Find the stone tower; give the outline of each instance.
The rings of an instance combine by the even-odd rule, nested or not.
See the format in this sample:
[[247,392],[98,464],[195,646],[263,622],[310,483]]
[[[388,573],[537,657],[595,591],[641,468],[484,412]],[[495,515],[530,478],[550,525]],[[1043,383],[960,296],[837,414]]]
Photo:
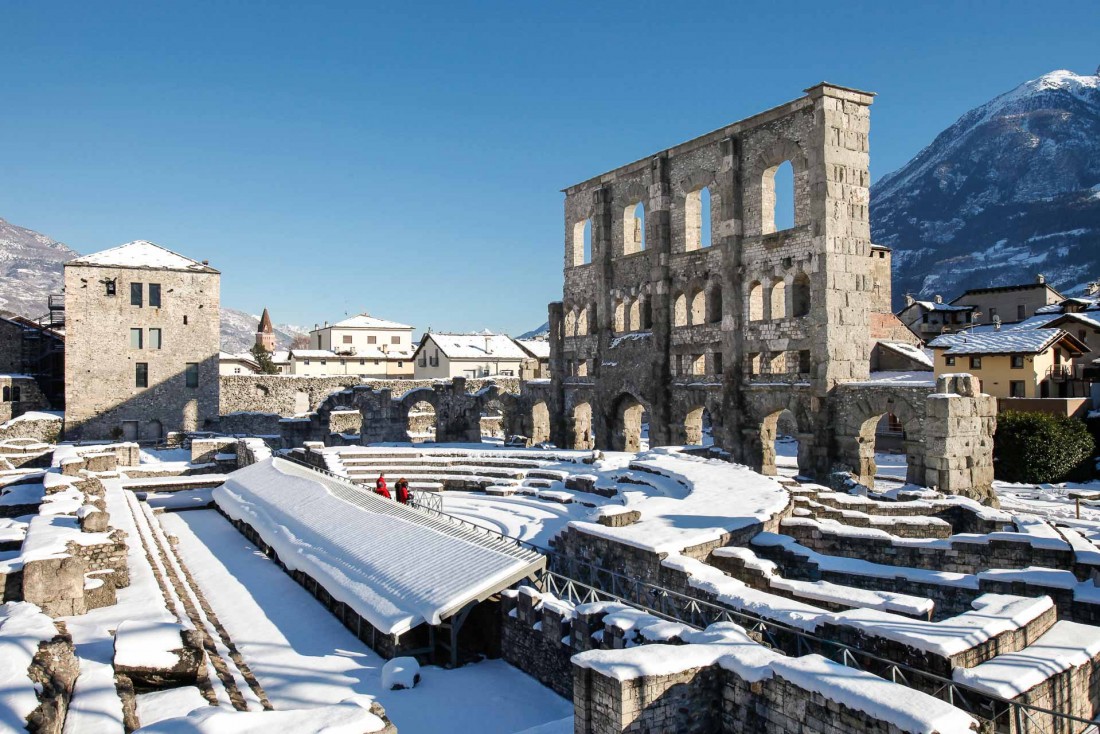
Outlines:
[[64,268],[66,324],[65,382],[65,438],[71,440],[161,440],[172,432],[201,430],[218,417],[220,325],[219,307],[220,273],[206,262],[200,262],[145,241],[137,241],[67,262]]
[[271,320],[266,306],[262,314],[257,330],[255,343],[265,351],[271,353],[275,351],[275,337]]

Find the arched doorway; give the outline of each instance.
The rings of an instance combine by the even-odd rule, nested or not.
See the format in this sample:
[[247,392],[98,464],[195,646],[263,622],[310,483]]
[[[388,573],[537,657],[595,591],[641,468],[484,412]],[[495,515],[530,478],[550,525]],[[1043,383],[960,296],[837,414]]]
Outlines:
[[534,404],[532,408],[531,421],[531,433],[529,437],[533,445],[537,445],[546,442],[550,441],[550,415],[548,407],[545,402],[540,401]]
[[501,443],[504,438],[504,407],[499,398],[493,397],[481,403],[479,420],[480,426],[480,437],[482,442]]
[[430,402],[422,400],[412,405],[407,414],[407,430],[409,441],[413,443],[434,442],[436,438],[437,421],[436,410]]
[[619,397],[615,404],[612,416],[611,449],[616,451],[637,452],[642,449],[643,439],[648,439],[648,435],[643,435],[643,427],[646,411],[642,403],[631,394],[627,393]]
[[593,414],[591,405],[586,401],[575,406],[573,412],[573,430],[572,449],[589,450],[595,447],[594,437]]
[[908,482],[921,484],[923,472],[923,453],[921,443],[918,439],[911,437],[904,421],[891,411],[866,418],[861,425],[858,437],[858,460],[854,470],[860,483],[870,488],[887,489],[895,488]]
[[774,412],[761,423],[760,436],[762,452],[761,473],[767,475],[782,475],[793,476],[799,473],[799,429],[796,417],[789,408]]
[[686,413],[683,428],[684,445],[708,447],[714,445],[713,426],[710,413],[706,407],[700,405]]

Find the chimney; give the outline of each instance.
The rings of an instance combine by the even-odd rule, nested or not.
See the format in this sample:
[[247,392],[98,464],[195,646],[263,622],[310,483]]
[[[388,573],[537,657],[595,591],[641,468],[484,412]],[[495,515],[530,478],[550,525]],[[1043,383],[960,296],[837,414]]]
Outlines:
[[993,321],[995,331],[1000,331],[1002,324],[1002,319],[998,316],[994,316]]
[[1036,275],[1036,282],[1039,284],[1045,284],[1045,277],[1042,273]]
[[201,261],[202,265],[209,265],[209,261],[205,259]]
[[937,304],[942,304],[943,302],[942,295],[936,294],[934,297],[934,302]]
[[910,293],[905,293],[905,306],[908,307],[912,306],[915,302],[914,296]]

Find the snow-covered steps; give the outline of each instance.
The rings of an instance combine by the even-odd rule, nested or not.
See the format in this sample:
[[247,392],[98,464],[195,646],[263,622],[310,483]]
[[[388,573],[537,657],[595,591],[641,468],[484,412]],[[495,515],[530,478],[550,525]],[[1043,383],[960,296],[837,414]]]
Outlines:
[[878,610],[864,609],[845,611],[821,620],[820,636],[864,649],[874,649],[881,656],[942,677],[950,677],[954,669],[974,667],[1003,653],[1021,651],[1049,630],[1056,621],[1056,611],[1050,597],[1030,598],[986,593],[974,601],[972,610],[937,622],[922,621]]
[[[1092,673],[1100,666],[1100,628],[1067,621],[1059,621],[1035,641],[1021,650],[998,655],[974,667],[954,669],[953,679],[959,683],[992,695],[1047,709],[1058,709],[1066,713],[1084,718],[1092,718],[1096,684]],[[1029,723],[1038,731],[1055,731],[1054,722],[1040,712],[1031,710]]]
[[734,546],[715,548],[707,562],[734,578],[760,590],[819,605],[835,611],[856,608],[878,609],[922,619],[930,619],[935,605],[931,599],[908,594],[855,587],[819,580],[812,581],[784,578],[774,562],[756,555],[750,548]]

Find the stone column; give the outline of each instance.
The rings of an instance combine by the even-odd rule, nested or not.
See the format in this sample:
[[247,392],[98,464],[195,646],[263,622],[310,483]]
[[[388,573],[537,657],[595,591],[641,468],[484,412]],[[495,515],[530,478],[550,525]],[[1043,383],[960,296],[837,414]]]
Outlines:
[[941,375],[937,380],[936,391],[927,397],[927,416],[925,424],[925,484],[942,492],[966,496],[992,506],[999,506],[992,488],[993,474],[993,436],[996,426],[996,398],[979,392],[978,382],[971,374]]
[[649,194],[645,225],[647,249],[652,250],[650,276],[653,350],[650,365],[654,387],[649,418],[650,446],[671,445],[677,440],[671,433],[670,393],[667,387],[671,381],[669,350],[671,341],[669,300],[671,285],[668,263],[671,251],[671,189],[667,156],[658,156],[651,161]]

